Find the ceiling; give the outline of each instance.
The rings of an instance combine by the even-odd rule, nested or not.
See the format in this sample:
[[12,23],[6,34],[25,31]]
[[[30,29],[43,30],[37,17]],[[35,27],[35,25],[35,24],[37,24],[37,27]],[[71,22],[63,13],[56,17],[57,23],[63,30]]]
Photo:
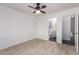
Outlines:
[[[41,6],[43,4],[47,6],[47,8],[43,9],[43,10],[47,12],[46,14],[54,13],[57,12],[68,9],[72,8],[77,7],[79,6],[79,3],[42,3]],[[26,6],[29,6],[27,5],[35,6],[37,4],[33,3],[1,3],[0,5],[3,5],[13,9],[16,9],[17,10],[28,14],[33,15],[33,13],[31,13],[35,10]]]

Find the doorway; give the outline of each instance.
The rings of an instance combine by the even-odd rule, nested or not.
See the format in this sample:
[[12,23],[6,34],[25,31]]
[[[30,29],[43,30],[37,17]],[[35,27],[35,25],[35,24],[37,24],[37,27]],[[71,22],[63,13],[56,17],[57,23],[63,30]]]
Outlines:
[[65,44],[71,45],[75,45],[75,15],[70,15],[66,16],[63,16],[62,19],[62,43]]
[[56,42],[56,28],[57,18],[53,18],[49,20],[49,40],[52,41]]

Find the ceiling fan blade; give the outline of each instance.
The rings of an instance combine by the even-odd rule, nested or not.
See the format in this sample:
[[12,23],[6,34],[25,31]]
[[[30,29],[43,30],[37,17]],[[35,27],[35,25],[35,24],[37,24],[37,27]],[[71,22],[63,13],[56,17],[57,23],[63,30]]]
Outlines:
[[41,8],[41,9],[46,8],[46,5],[43,5]]
[[35,9],[35,8],[31,6],[27,6],[34,9]]
[[45,14],[47,12],[45,12],[41,10],[39,11]]
[[37,11],[32,12],[35,13]]

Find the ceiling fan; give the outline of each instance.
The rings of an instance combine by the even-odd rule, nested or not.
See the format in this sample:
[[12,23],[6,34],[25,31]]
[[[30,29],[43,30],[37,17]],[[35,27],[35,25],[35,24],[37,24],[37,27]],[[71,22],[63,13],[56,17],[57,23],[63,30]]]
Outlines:
[[27,6],[36,10],[32,13],[36,13],[39,14],[40,12],[44,14],[47,13],[41,9],[47,8],[46,7],[46,5],[44,5],[40,6],[40,3],[36,3],[36,7],[30,6],[31,5]]

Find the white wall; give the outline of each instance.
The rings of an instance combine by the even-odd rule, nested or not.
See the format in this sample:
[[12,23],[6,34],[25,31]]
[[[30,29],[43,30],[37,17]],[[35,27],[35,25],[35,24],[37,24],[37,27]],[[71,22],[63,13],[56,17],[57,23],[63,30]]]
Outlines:
[[56,26],[57,24],[56,31],[56,36],[57,40],[56,38],[57,43],[63,44],[62,43],[62,17],[61,16],[57,18],[57,21]]
[[71,16],[63,16],[62,19],[62,39],[65,40],[69,40],[70,42],[70,38],[71,28]]
[[28,15],[15,10],[5,7],[0,5],[0,48],[5,48],[19,43],[27,41],[32,39],[34,34],[34,18],[33,17]]
[[48,40],[48,28],[49,24],[48,23],[48,19],[44,18],[45,19],[41,18],[37,18],[36,21],[36,33],[35,37],[38,38]]

